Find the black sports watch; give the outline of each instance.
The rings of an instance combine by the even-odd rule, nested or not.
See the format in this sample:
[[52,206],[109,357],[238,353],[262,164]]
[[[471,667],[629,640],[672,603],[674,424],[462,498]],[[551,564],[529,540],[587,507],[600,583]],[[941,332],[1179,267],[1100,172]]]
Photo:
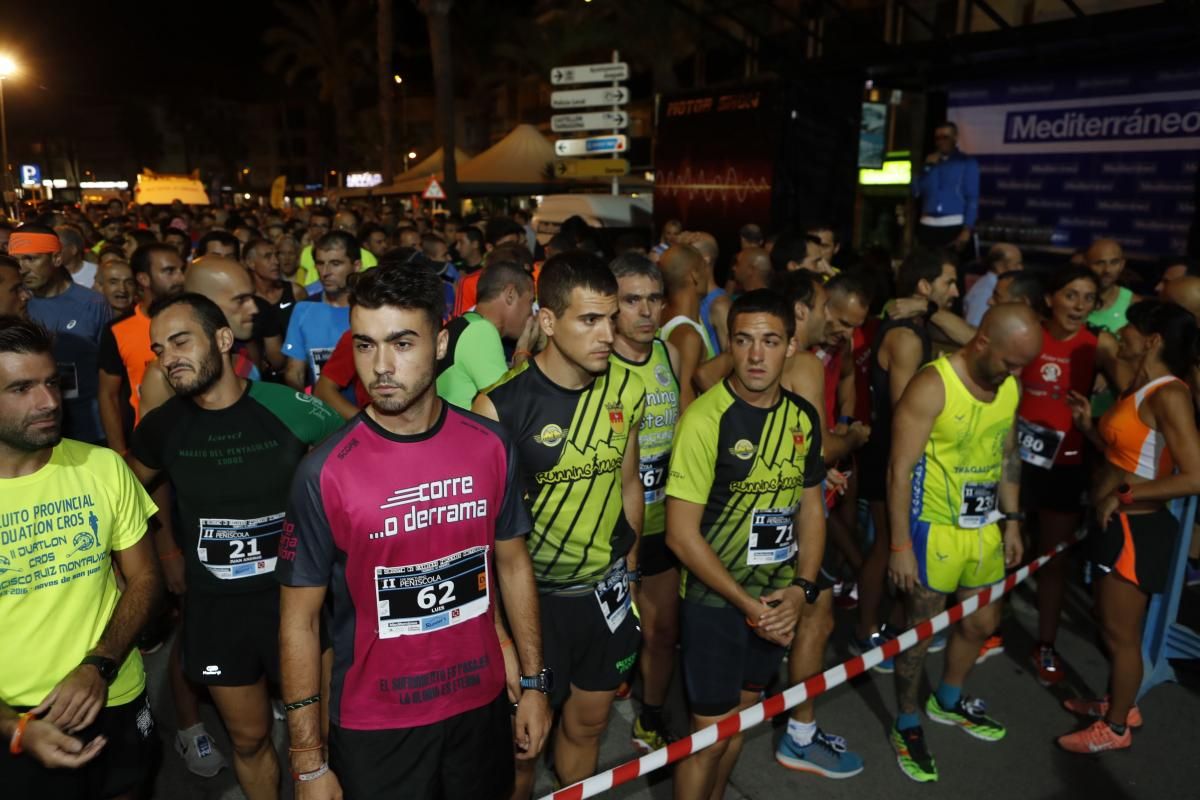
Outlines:
[[818,598],[820,591],[816,585],[804,578],[797,577],[793,580],[792,585],[803,589],[806,601],[810,605],[815,603]]
[[547,667],[535,675],[528,676],[522,675],[519,682],[520,687],[524,690],[533,690],[548,695],[552,692],[554,684],[553,676],[553,672],[551,668]]
[[1021,522],[1025,522],[1027,517],[1025,512],[1003,512],[1003,520],[1008,521]]
[[106,684],[111,685],[118,675],[120,665],[114,660],[103,656],[95,655],[89,655],[81,661],[80,666],[86,665],[90,665],[95,667]]

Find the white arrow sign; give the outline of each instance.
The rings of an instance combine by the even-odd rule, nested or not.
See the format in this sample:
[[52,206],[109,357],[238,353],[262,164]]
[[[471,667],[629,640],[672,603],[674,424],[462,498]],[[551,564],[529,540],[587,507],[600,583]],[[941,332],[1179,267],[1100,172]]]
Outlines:
[[614,111],[555,115],[551,119],[551,128],[553,132],[566,132],[623,129],[628,126],[628,114],[622,111]]
[[628,64],[623,62],[554,67],[551,71],[551,80],[553,85],[608,82],[627,80],[629,75]]
[[555,141],[555,154],[560,157],[571,156],[605,154],[624,152],[627,148],[627,137],[623,135],[604,136],[578,139],[563,139]]
[[581,90],[559,91],[551,93],[551,105],[553,109],[574,109],[599,106],[626,105],[629,98],[629,91],[624,87],[612,87]]

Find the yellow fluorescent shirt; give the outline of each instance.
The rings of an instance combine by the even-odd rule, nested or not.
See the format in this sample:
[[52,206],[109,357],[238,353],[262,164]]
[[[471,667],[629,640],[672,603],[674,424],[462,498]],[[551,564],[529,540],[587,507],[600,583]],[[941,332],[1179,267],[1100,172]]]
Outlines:
[[[0,624],[4,645],[0,663],[0,700],[11,706],[35,706],[41,703],[63,677],[75,667],[98,642],[120,598],[110,553],[134,546],[147,531],[147,520],[158,509],[120,456],[108,449],[65,439],[53,449],[49,463],[31,475],[0,480]],[[143,691],[145,681],[141,654],[133,647],[108,692],[109,707],[129,703]]]

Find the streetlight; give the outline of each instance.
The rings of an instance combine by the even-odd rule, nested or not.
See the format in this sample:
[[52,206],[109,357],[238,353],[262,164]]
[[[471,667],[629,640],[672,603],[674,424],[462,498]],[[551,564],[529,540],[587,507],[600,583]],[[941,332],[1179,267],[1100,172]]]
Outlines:
[[409,166],[409,161],[417,159],[417,153],[414,151],[408,151],[404,156],[404,169],[407,173]]
[[402,76],[398,74],[394,74],[393,79],[396,85],[400,86],[401,100],[401,108],[402,124],[401,139],[407,138],[407,99],[406,88]]
[[0,168],[2,168],[2,178],[0,178],[0,205],[7,209],[9,200],[9,172],[6,123],[4,109],[3,86],[4,80],[14,75],[19,71],[19,67],[11,57],[5,54],[0,54]]

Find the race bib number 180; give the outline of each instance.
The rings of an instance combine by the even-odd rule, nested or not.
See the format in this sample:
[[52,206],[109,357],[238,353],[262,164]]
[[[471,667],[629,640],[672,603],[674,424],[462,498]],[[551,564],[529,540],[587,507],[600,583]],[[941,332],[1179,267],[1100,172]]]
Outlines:
[[1065,436],[1064,432],[1048,428],[1018,417],[1017,424],[1017,437],[1020,458],[1024,462],[1043,469],[1052,468]]
[[487,546],[477,546],[435,561],[396,567],[376,567],[374,576],[377,602],[378,634],[381,639],[423,634],[453,626],[484,614],[489,609]]

